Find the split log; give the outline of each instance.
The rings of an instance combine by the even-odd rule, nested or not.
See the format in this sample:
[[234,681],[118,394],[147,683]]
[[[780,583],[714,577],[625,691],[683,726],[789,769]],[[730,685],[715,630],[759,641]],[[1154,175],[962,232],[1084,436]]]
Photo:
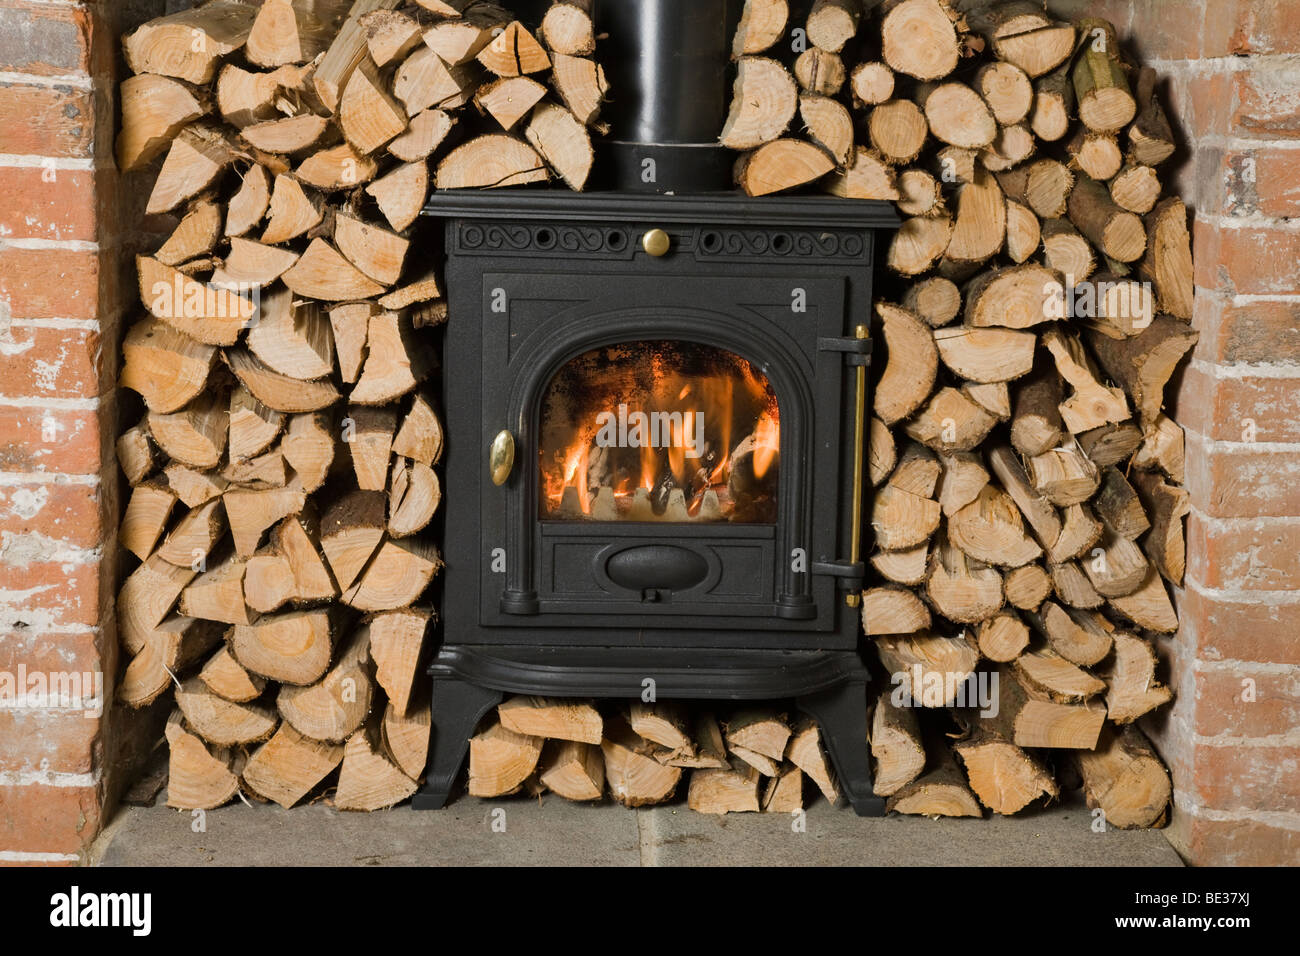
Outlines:
[[165,540],[155,553],[164,560],[181,567],[200,567],[220,538],[225,534],[226,523],[224,514],[221,510],[222,501],[213,500],[198,507],[183,517],[168,534]]
[[1060,380],[1050,369],[1040,368],[1037,374],[1021,383],[1016,390],[1010,437],[1012,444],[1020,454],[1028,458],[1043,454],[1059,446],[1064,438],[1064,429],[1059,410],[1063,398]]
[[378,10],[392,10],[400,6],[400,0],[355,0],[347,17],[317,67],[313,80],[315,90],[325,108],[332,113],[337,109],[340,97],[352,73],[367,55],[366,39],[367,32],[361,21],[368,13]]
[[742,770],[770,778],[780,774],[780,763],[769,756],[748,749],[741,746],[732,744],[728,747],[733,758],[732,765]]
[[874,152],[862,146],[851,147],[851,126],[845,131],[849,137],[850,150],[845,169],[832,172],[823,181],[824,190],[842,198],[892,200],[901,200],[898,181],[894,170],[880,159]]
[[516,138],[500,134],[478,136],[455,149],[438,164],[435,183],[438,189],[461,188],[491,188],[546,181],[549,177],[545,164],[530,145]]
[[981,493],[988,484],[990,477],[979,456],[969,452],[958,452],[940,457],[942,471],[937,490],[937,496],[945,516],[950,517],[978,499]]
[[174,413],[163,415],[151,411],[146,418],[152,440],[171,458],[200,469],[211,469],[218,465],[224,452],[228,428],[228,412],[219,393],[209,390],[201,394],[186,407]]
[[1127,165],[1108,183],[1112,198],[1122,209],[1141,215],[1145,215],[1153,210],[1160,196],[1162,186],[1157,173],[1152,167],[1143,165]]
[[393,10],[373,10],[359,20],[366,33],[366,45],[371,59],[378,67],[384,67],[404,57],[423,41],[423,32],[419,23],[409,13]]
[[1150,642],[1123,632],[1114,634],[1114,656],[1101,673],[1107,684],[1106,699],[1109,719],[1119,725],[1129,724],[1148,713],[1168,703],[1172,698],[1172,691],[1155,679],[1155,671],[1158,661],[1154,647]]
[[875,413],[886,425],[892,425],[912,414],[925,400],[933,386],[937,369],[938,353],[931,331],[908,311],[885,303],[878,303],[876,308],[881,324],[887,351],[887,363],[873,397]]
[[270,200],[263,212],[269,216],[268,225],[261,238],[263,244],[282,243],[306,234],[322,222],[325,207],[319,197],[306,191],[298,180],[288,174],[276,177]]
[[684,711],[673,705],[635,701],[630,706],[628,722],[632,730],[642,737],[680,754],[693,754],[696,748],[690,735]]
[[254,148],[268,153],[287,154],[301,153],[320,145],[329,130],[329,122],[326,118],[307,113],[275,119],[247,126],[241,131],[240,138]]
[[262,695],[266,685],[265,678],[250,673],[237,662],[227,646],[223,645],[204,665],[198,676],[205,686],[214,694],[226,700],[236,703],[245,703],[253,700]]
[[574,191],[582,191],[592,168],[594,154],[586,127],[567,108],[551,103],[542,102],[535,107],[524,129],[525,137],[545,163]]
[[882,551],[870,557],[872,565],[886,580],[909,586],[915,586],[924,582],[927,574],[928,547],[925,542],[914,547],[897,551]]
[[1058,507],[1080,504],[1090,499],[1099,487],[1100,475],[1095,466],[1072,441],[1027,460],[1027,472],[1031,482],[1037,491]]
[[176,495],[161,481],[142,482],[133,489],[119,530],[118,541],[126,549],[142,560],[146,560],[153,552],[165,529],[169,517],[176,502]]
[[669,766],[702,769],[727,769],[731,767],[719,723],[710,711],[698,711],[691,722],[690,747],[679,749],[662,749],[655,752],[655,759]]
[[1161,314],[1150,325],[1133,338],[1117,340],[1098,333],[1089,333],[1089,343],[1102,366],[1113,380],[1123,387],[1132,400],[1144,429],[1154,426],[1162,410],[1165,387],[1183,358],[1196,344],[1200,334],[1189,328],[1186,323]]
[[591,58],[554,54],[552,58],[552,81],[563,103],[581,124],[589,127],[595,123],[608,91],[608,85],[603,68]]
[[309,494],[317,490],[324,482],[333,461],[335,444],[332,431],[323,415],[307,413],[291,415],[280,446],[286,461],[294,470],[299,484]]
[[1094,752],[1077,754],[1076,760],[1088,806],[1103,809],[1107,825],[1120,828],[1158,827],[1164,824],[1171,799],[1172,789],[1168,773],[1160,759],[1151,748],[1146,738],[1134,724],[1117,734],[1107,732]]
[[1027,536],[1019,510],[1011,498],[991,485],[985,485],[975,500],[950,516],[947,523],[947,533],[949,541],[971,558],[984,563],[1010,568],[1026,565],[1042,556],[1044,550]]
[[1128,421],[1131,417],[1126,397],[1121,389],[1102,386],[1089,366],[1090,362],[1077,338],[1054,328],[1043,335],[1042,341],[1054,358],[1058,372],[1074,389],[1074,394],[1061,404],[1059,409],[1064,423],[1072,434],[1089,431],[1107,424]]
[[220,807],[233,798],[239,790],[239,760],[226,749],[210,750],[200,737],[186,729],[180,713],[175,711],[167,721],[165,732],[168,748],[167,806],[177,809],[192,810],[205,810]]
[[868,636],[898,634],[908,634],[929,629],[931,622],[929,610],[911,591],[902,588],[883,587],[866,590],[862,596],[862,618],[865,632]]
[[138,484],[154,472],[158,464],[156,452],[144,422],[131,427],[119,437],[115,445],[116,456],[129,485],[133,486]]
[[423,773],[427,760],[431,734],[431,707],[427,697],[422,704],[410,706],[408,713],[402,716],[390,701],[386,706],[381,727],[385,751],[394,764],[413,780],[418,780]]
[[288,486],[283,488],[229,489],[224,496],[231,533],[236,553],[243,558],[251,557],[257,550],[265,533],[270,527],[288,516],[300,513],[306,502],[306,494],[300,487]]
[[1064,309],[1064,291],[1060,284],[1060,275],[1035,263],[1018,266],[984,272],[970,283],[966,289],[965,324],[974,328],[993,328],[1028,329],[1062,315]]
[[299,180],[323,191],[332,192],[349,189],[374,179],[378,171],[378,164],[372,157],[359,155],[349,143],[345,142],[329,148],[318,150],[304,160],[293,173]]
[[722,814],[732,812],[758,812],[760,808],[759,792],[760,774],[752,768],[746,767],[742,770],[720,769],[697,769],[691,772],[688,789],[688,807],[693,811],[710,814]]
[[267,368],[280,375],[303,381],[311,381],[326,378],[333,370],[334,348],[330,321],[317,302],[296,300],[288,288],[277,288],[263,295],[257,323],[249,330],[246,340],[248,347]]
[[982,817],[982,812],[975,796],[968,787],[964,776],[957,766],[945,743],[935,741],[930,749],[930,769],[890,797],[886,804],[886,812],[894,812],[932,817]]
[[599,800],[603,794],[605,777],[603,758],[600,747],[575,741],[562,740],[548,742],[542,756],[540,780],[543,785],[566,799],[581,802]]
[[782,718],[773,712],[757,709],[748,709],[736,713],[726,724],[726,742],[731,749],[738,747],[760,754],[778,762],[783,758],[792,730]]
[[951,240],[944,254],[945,261],[961,266],[968,266],[986,261],[1003,247],[1006,235],[1006,205],[1004,195],[994,176],[983,169],[975,171],[973,180],[962,185],[958,190],[957,209]]
[[426,352],[414,342],[408,318],[396,312],[381,312],[370,317],[367,335],[367,355],[360,376],[349,397],[352,402],[364,405],[380,405],[389,403],[412,391],[431,371]]
[[244,601],[243,582],[245,571],[245,562],[231,554],[220,561],[214,561],[211,567],[185,588],[180,597],[180,611],[183,615],[231,624],[249,624],[252,620]]
[[1002,577],[996,569],[971,560],[959,549],[941,540],[930,555],[926,592],[935,608],[946,618],[957,623],[978,623],[992,616],[1003,604]]
[[622,806],[635,807],[663,802],[671,797],[679,781],[682,772],[680,768],[661,764],[640,751],[645,744],[621,719],[606,721],[601,748],[604,759],[606,777],[611,794]]
[[511,76],[533,74],[550,68],[551,62],[544,48],[520,22],[516,20],[507,25],[490,43],[479,52],[476,60],[497,76]]
[[276,698],[276,706],[283,719],[300,733],[315,740],[343,742],[362,726],[370,710],[374,691],[369,629],[363,626],[356,629],[348,640],[342,644],[333,665],[321,679],[307,686],[282,686]]
[[[210,255],[214,251],[221,234],[222,210],[220,205],[206,199],[200,199],[191,203],[181,221],[165,242],[154,254],[154,258],[168,266],[177,267],[194,259]],[[228,204],[233,207],[240,194]],[[250,170],[250,178],[254,178]]]
[[152,319],[144,319],[131,327],[122,346],[122,371],[118,384],[137,391],[152,412],[175,412],[188,405],[202,392],[217,358],[217,350],[194,340],[168,324]]
[[205,654],[221,641],[221,629],[218,623],[183,617],[171,617],[147,635],[143,646],[130,661],[117,688],[117,698],[133,708],[145,707],[162,695],[177,679],[176,675]]
[[474,61],[478,54],[500,34],[511,20],[508,12],[490,3],[468,5],[458,0],[458,5],[465,8],[462,12],[434,11],[440,18],[424,31],[424,42],[443,62],[451,66],[459,66]]
[[915,635],[882,637],[874,641],[881,664],[890,676],[893,685],[904,691],[903,701],[913,706],[936,707],[953,706],[964,691],[963,685],[974,672],[979,660],[979,654],[960,638],[925,633]]
[[456,121],[451,115],[441,109],[431,108],[423,111],[411,118],[406,131],[395,138],[388,144],[388,152],[404,163],[415,163],[426,159],[446,141]]
[[177,78],[193,84],[203,85],[211,82],[220,59],[244,46],[257,14],[257,8],[242,3],[222,1],[149,21],[127,36],[123,42],[127,64],[134,74],[148,73]]
[[383,288],[358,270],[325,239],[316,237],[292,267],[283,274],[283,282],[297,295],[320,300],[333,301],[369,298],[383,293]]
[[1178,627],[1178,618],[1160,576],[1154,569],[1150,569],[1147,578],[1137,590],[1128,595],[1107,599],[1110,606],[1140,627],[1158,633],[1174,633]]
[[283,683],[304,686],[314,683],[324,675],[329,665],[332,648],[333,616],[329,610],[304,610],[265,616],[250,624],[236,624],[229,635],[230,648],[239,664],[254,674]]
[[508,132],[542,100],[547,90],[543,85],[530,77],[519,77],[499,78],[479,88],[474,101],[477,107],[494,118],[504,131]]
[[1073,608],[1091,610],[1101,606],[1106,602],[1095,590],[1084,573],[1073,560],[1049,566],[1056,596],[1067,605]]
[[460,65],[448,65],[430,48],[424,46],[415,50],[398,68],[393,83],[394,94],[401,103],[408,118],[430,108],[455,109],[470,102],[477,88],[481,72],[476,63],[471,62]]
[[1014,2],[964,7],[963,11],[975,30],[988,39],[997,58],[1019,66],[1031,77],[1038,77],[1055,69],[1071,57],[1076,45],[1075,27],[1070,24],[1054,21],[1045,13],[1041,5],[1033,3]]
[[737,165],[735,176],[737,184],[751,197],[767,195],[795,188],[817,180],[834,168],[834,162],[824,151],[810,143],[793,139],[777,139],[744,156]]
[[1100,468],[1118,464],[1131,458],[1142,443],[1143,433],[1137,426],[1130,423],[1121,425],[1107,425],[1078,435],[1077,439],[1085,454]]
[[1063,704],[1081,703],[1103,692],[1106,687],[1105,683],[1050,650],[1029,650],[1018,657],[1012,666],[1016,677],[1028,692],[1040,698]]
[[955,319],[961,310],[963,301],[961,292],[953,282],[943,277],[935,276],[910,284],[902,303],[904,309],[910,312],[934,328],[943,327]]
[[820,731],[816,723],[810,720],[806,720],[794,725],[787,749],[786,758],[812,780],[830,804],[835,805],[839,799],[839,793],[831,765],[822,747]]
[[197,573],[189,567],[179,568],[152,555],[128,576],[119,592],[117,604],[119,633],[123,645],[131,655],[139,653],[144,646],[149,634],[158,628],[176,605],[183,590]]
[[877,545],[882,548],[893,551],[908,549],[926,541],[938,527],[941,516],[941,506],[931,499],[913,494],[895,486],[887,485],[874,496],[870,518]]
[[151,314],[197,342],[208,345],[232,346],[236,343],[241,333],[252,321],[256,312],[254,303],[238,293],[206,285],[191,278],[151,257],[138,256],[136,260],[141,300]]
[[201,93],[183,82],[160,75],[145,73],[125,79],[120,88],[121,127],[116,144],[116,156],[119,169],[125,172],[142,168],[167,151],[174,139],[188,123],[201,118],[209,112],[211,105]]
[[803,772],[797,768],[786,766],[776,776],[769,779],[762,795],[761,802],[762,812],[792,814],[803,810]]
[[917,778],[924,770],[926,756],[915,711],[911,706],[895,707],[891,701],[891,691],[885,689],[877,698],[872,716],[870,735],[871,752],[876,761],[875,773],[873,777],[873,793],[878,796],[891,796]]
[[1109,654],[1113,645],[1112,629],[1104,618],[1092,611],[1070,607],[1065,609],[1051,601],[1045,601],[1038,613],[1026,613],[1027,618],[1055,653],[1068,662],[1083,667],[1088,667],[1099,663]]
[[1015,814],[1041,797],[1054,798],[1059,795],[1059,788],[1053,776],[1042,764],[1016,745],[994,735],[977,731],[974,735],[955,743],[953,749],[962,762],[971,788],[982,804],[998,814],[1007,815]]
[[983,442],[998,420],[963,392],[951,387],[945,387],[936,392],[923,409],[904,425],[905,432],[914,439],[941,453],[951,453],[955,451],[970,451]]
[[1036,215],[1027,207],[1008,199],[1006,203],[1006,250],[1011,259],[1018,264],[1023,264],[1038,251],[1041,243],[1041,226]]
[[1185,463],[1185,439],[1181,427],[1166,416],[1160,414],[1152,427],[1147,429],[1143,436],[1142,443],[1132,460],[1132,466],[1139,471],[1161,471],[1173,481],[1180,484],[1184,481]]
[[874,486],[879,486],[889,477],[897,461],[897,448],[891,431],[880,419],[873,416],[870,422],[868,441],[868,470],[870,482]]
[[371,408],[350,406],[344,419],[344,438],[347,443],[357,481],[357,486],[364,491],[383,491],[387,488],[388,470],[393,435],[396,427],[396,410],[392,408]]
[[328,776],[342,761],[345,749],[343,745],[312,740],[301,735],[286,723],[281,725],[274,735],[253,754],[244,769],[242,779],[251,790],[287,809],[301,800]]
[[[369,155],[380,149],[407,129],[409,103],[405,107],[390,93],[376,66],[366,57],[352,73],[345,86],[339,103],[337,120],[339,127],[347,141],[359,155]],[[410,116],[435,103],[424,103],[417,109],[410,112]],[[431,57],[436,58],[432,51],[424,50]],[[400,69],[397,77],[404,77]]]
[[897,210],[908,216],[930,216],[942,214],[945,210],[942,192],[938,182],[934,176],[924,170],[916,169],[907,169],[897,177],[895,190],[899,195],[896,201]]
[[341,601],[361,611],[391,610],[409,605],[417,601],[442,565],[437,548],[431,544],[417,539],[408,539],[401,541],[389,540],[383,543],[373,559],[356,582],[342,594]]
[[1134,476],[1144,515],[1150,517],[1150,531],[1143,542],[1144,551],[1154,566],[1166,580],[1178,587],[1182,587],[1185,570],[1186,545],[1182,519],[1191,512],[1190,496],[1186,490],[1167,483],[1156,475],[1137,472]]
[[[852,118],[845,106],[834,99],[816,94],[803,93],[799,97],[799,116],[811,140],[829,153],[835,161],[837,166],[847,166],[857,155],[854,149],[854,127]],[[883,172],[886,168],[882,162],[878,168]]]
[[1037,339],[1033,333],[1003,328],[972,328],[958,326],[933,330],[940,358],[946,366],[959,376],[976,383],[993,383],[1009,381],[1027,374],[1032,369]]
[[241,704],[230,702],[210,692],[200,679],[193,676],[176,689],[176,701],[188,725],[209,743],[219,747],[246,745],[266,740],[274,731],[278,722],[276,715],[267,707],[253,703]]
[[997,714],[989,717],[980,717],[980,725],[1021,747],[1041,747],[1091,751],[1097,744],[1106,716],[1105,708],[1095,702],[1083,704],[1064,704],[1051,701],[1026,688],[1012,666],[1003,664],[999,669],[1000,700]]
[[502,726],[519,734],[534,737],[568,740],[591,744],[600,744],[602,737],[603,719],[591,704],[550,698],[515,696],[499,705],[497,711]]
[[149,215],[168,212],[210,188],[234,159],[232,148],[224,136],[210,127],[192,124],[183,128],[170,145],[161,170],[148,199],[146,210]]
[[1034,103],[1034,88],[1027,74],[1012,62],[1000,61],[982,66],[975,74],[974,87],[987,104],[998,124],[1005,126],[1013,126],[1022,122],[1027,118]]
[[917,276],[929,270],[940,258],[950,243],[952,231],[952,222],[946,213],[940,216],[918,216],[906,220],[894,235],[887,254],[887,265],[893,271],[905,276]]
[[334,799],[335,807],[342,810],[372,811],[390,807],[413,795],[418,788],[418,784],[382,754],[376,726],[358,728],[347,740]]

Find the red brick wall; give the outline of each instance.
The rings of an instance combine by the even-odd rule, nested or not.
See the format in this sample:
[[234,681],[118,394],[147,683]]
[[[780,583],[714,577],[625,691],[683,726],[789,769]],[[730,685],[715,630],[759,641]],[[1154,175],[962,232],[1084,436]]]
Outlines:
[[1293,864],[1300,856],[1300,559],[1300,194],[1300,4],[1300,0],[1134,0],[1130,2],[1069,0],[1055,5],[1067,13],[1087,9],[1112,18],[1143,61],[1159,70],[1183,139],[1175,182],[1193,213],[1197,295],[1194,324],[1202,336],[1190,367],[1171,391],[1170,402],[1187,436],[1187,482],[1194,508],[1188,523],[1187,589],[1177,596],[1183,624],[1175,638],[1161,642],[1177,697],[1173,710],[1147,727],[1174,774],[1176,811],[1168,835],[1187,860],[1205,864]]
[[124,779],[118,735],[108,729],[123,719],[108,709],[117,659],[112,607],[116,573],[117,476],[112,443],[118,430],[114,391],[120,323],[130,293],[127,244],[117,230],[139,189],[120,181],[111,158],[119,36],[123,18],[150,4],[117,0],[0,0],[0,239],[0,674],[91,674],[88,706],[0,707],[0,863],[74,863],[98,830],[104,809]]

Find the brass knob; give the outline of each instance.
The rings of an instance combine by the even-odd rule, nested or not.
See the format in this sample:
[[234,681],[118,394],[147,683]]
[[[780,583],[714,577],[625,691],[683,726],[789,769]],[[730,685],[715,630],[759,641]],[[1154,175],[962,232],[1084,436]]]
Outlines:
[[670,237],[663,229],[655,228],[645,233],[642,239],[642,247],[647,254],[656,257],[661,257],[667,254],[671,245]]
[[497,486],[503,485],[508,479],[513,467],[515,454],[515,445],[513,437],[508,430],[503,430],[496,435],[491,445],[489,459],[489,468],[492,481]]

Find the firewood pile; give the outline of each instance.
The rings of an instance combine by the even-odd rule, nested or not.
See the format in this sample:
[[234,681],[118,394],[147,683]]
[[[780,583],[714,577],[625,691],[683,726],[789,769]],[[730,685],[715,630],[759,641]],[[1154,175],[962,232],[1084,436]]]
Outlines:
[[[1182,586],[1185,518],[1183,431],[1163,413],[1165,386],[1198,339],[1191,327],[1193,274],[1186,208],[1176,196],[1164,196],[1158,168],[1176,147],[1155,91],[1156,74],[1127,60],[1112,24],[1096,19],[1058,23],[1033,2],[964,3],[959,10],[941,0],[815,0],[803,25],[808,44],[787,56],[791,12],[784,0],[750,0],[735,41],[739,72],[722,142],[739,151],[736,182],[753,196],[812,184],[837,196],[893,201],[904,221],[886,256],[894,280],[876,309],[885,355],[875,393],[870,438],[874,585],[864,593],[863,621],[885,671],[896,678],[875,703],[871,746],[880,768],[876,788],[900,812],[978,816],[982,805],[1008,814],[1059,790],[1052,768],[1058,761],[1115,826],[1148,826],[1163,821],[1171,792],[1167,772],[1134,722],[1171,699],[1157,678],[1156,636],[1174,632],[1179,624],[1166,585]],[[980,717],[963,681],[979,671],[995,673],[1001,697],[997,715]],[[953,709],[960,739],[953,745],[900,702]]]
[[752,812],[790,813],[805,807],[805,789],[821,793],[833,804],[840,798],[836,781],[823,749],[818,726],[808,719],[792,723],[785,715],[767,707],[735,708],[721,724],[712,711],[673,703],[642,703],[598,709],[593,703],[516,696],[499,705],[482,732],[470,739],[468,791],[473,796],[490,798],[523,791],[539,796],[549,791],[571,801],[596,801],[606,794],[628,808],[666,802],[681,790],[683,770],[691,769],[686,789],[688,807],[702,813]]
[[218,0],[143,25],[122,41],[131,75],[122,85],[118,163],[126,171],[158,165],[146,213],[169,226],[162,246],[137,260],[143,315],[126,332],[120,382],[143,399],[144,415],[117,442],[118,457],[131,489],[119,541],[138,559],[117,600],[121,642],[129,659],[117,696],[141,708],[174,688],[176,709],[165,730],[170,749],[169,805],[188,809],[217,807],[241,792],[288,807],[331,779],[339,808],[372,810],[411,796],[426,762],[431,727],[424,651],[434,614],[423,598],[442,561],[426,529],[439,506],[442,435],[434,393],[435,352],[422,331],[447,319],[438,278],[414,249],[419,215],[432,187],[487,187],[555,180],[581,190],[592,165],[591,137],[606,88],[586,0],[553,4],[542,23],[526,26],[500,5],[462,0],[265,0],[259,3]]

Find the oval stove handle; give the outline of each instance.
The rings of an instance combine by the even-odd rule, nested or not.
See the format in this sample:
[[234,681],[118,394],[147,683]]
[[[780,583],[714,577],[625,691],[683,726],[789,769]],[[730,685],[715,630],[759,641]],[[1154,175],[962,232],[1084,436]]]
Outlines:
[[491,444],[489,456],[489,471],[494,485],[501,486],[507,481],[513,468],[515,453],[515,444],[512,434],[507,430],[502,430],[495,437]]

